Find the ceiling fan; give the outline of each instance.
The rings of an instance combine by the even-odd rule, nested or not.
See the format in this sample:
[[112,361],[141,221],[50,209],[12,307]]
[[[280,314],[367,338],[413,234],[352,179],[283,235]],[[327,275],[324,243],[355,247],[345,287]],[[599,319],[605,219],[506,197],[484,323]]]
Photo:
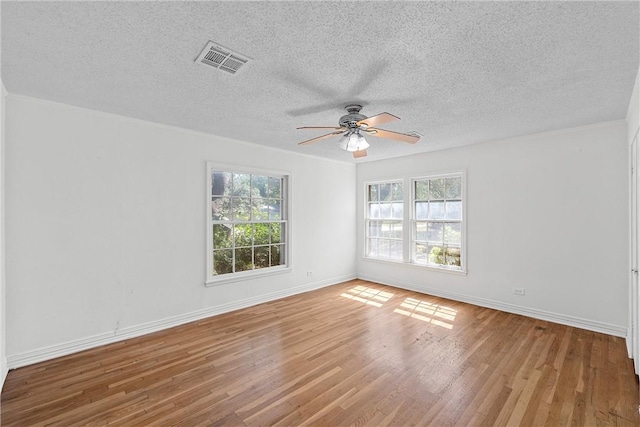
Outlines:
[[338,142],[338,146],[344,150],[353,153],[354,158],[361,158],[367,155],[366,150],[369,146],[368,142],[364,138],[363,134],[373,135],[377,137],[385,138],[412,144],[415,144],[420,138],[419,136],[395,132],[377,128],[378,125],[398,120],[401,118],[385,112],[369,117],[360,114],[363,105],[355,104],[350,104],[345,107],[348,113],[339,119],[339,127],[299,127],[296,129],[331,129],[334,131],[327,134],[301,142],[297,145],[306,145],[337,135],[342,134],[341,138]]

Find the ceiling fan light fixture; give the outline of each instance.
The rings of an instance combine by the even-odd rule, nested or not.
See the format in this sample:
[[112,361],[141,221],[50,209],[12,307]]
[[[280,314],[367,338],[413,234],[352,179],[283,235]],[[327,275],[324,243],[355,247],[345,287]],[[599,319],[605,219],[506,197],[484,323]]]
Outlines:
[[349,152],[354,152],[358,151],[365,150],[369,147],[369,145],[365,138],[356,131],[347,133],[338,141],[338,146],[342,149]]

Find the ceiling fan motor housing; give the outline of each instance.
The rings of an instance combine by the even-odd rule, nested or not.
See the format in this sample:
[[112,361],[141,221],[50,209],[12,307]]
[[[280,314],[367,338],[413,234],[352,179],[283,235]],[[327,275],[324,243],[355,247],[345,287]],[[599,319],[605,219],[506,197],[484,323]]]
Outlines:
[[350,128],[354,128],[357,127],[356,123],[367,118],[368,117],[358,113],[362,109],[362,105],[356,104],[350,104],[345,107],[349,113],[339,118],[339,126]]

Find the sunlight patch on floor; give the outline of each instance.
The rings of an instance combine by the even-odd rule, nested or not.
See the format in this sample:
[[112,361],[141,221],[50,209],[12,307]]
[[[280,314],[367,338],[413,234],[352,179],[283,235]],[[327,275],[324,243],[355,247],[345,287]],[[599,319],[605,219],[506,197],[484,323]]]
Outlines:
[[360,285],[350,289],[345,293],[342,293],[341,296],[346,298],[377,307],[382,307],[382,304],[388,301],[395,294],[368,287]]
[[453,324],[457,311],[451,308],[437,304],[433,304],[425,301],[418,300],[414,298],[406,298],[399,308],[395,309],[394,312],[403,315],[429,323],[449,329],[453,329]]

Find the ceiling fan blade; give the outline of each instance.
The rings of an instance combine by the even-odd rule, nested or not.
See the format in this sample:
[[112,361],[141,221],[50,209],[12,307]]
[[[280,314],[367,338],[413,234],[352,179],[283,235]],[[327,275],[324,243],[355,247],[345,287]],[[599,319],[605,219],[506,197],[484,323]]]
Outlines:
[[357,151],[353,152],[353,157],[356,158],[360,158],[368,156],[366,150],[359,150],[361,151]]
[[412,135],[401,133],[380,129],[368,129],[367,133],[377,137],[390,139],[407,143],[414,144],[420,139],[420,137]]
[[319,127],[306,126],[302,127],[298,127],[297,129],[336,129],[334,130],[342,129],[346,130],[345,128],[341,127]]
[[373,127],[377,126],[381,124],[388,123],[394,121],[400,120],[400,118],[389,113],[384,112],[367,118],[356,123],[359,125],[364,123],[369,127]]
[[329,137],[343,133],[342,129],[341,131],[338,131],[327,134],[314,138],[298,143],[298,145],[307,145]]
[[353,84],[348,93],[352,98],[360,96],[379,78],[383,75],[384,71],[389,65],[389,61],[383,60],[379,60],[370,64],[366,70],[364,70],[359,79]]

